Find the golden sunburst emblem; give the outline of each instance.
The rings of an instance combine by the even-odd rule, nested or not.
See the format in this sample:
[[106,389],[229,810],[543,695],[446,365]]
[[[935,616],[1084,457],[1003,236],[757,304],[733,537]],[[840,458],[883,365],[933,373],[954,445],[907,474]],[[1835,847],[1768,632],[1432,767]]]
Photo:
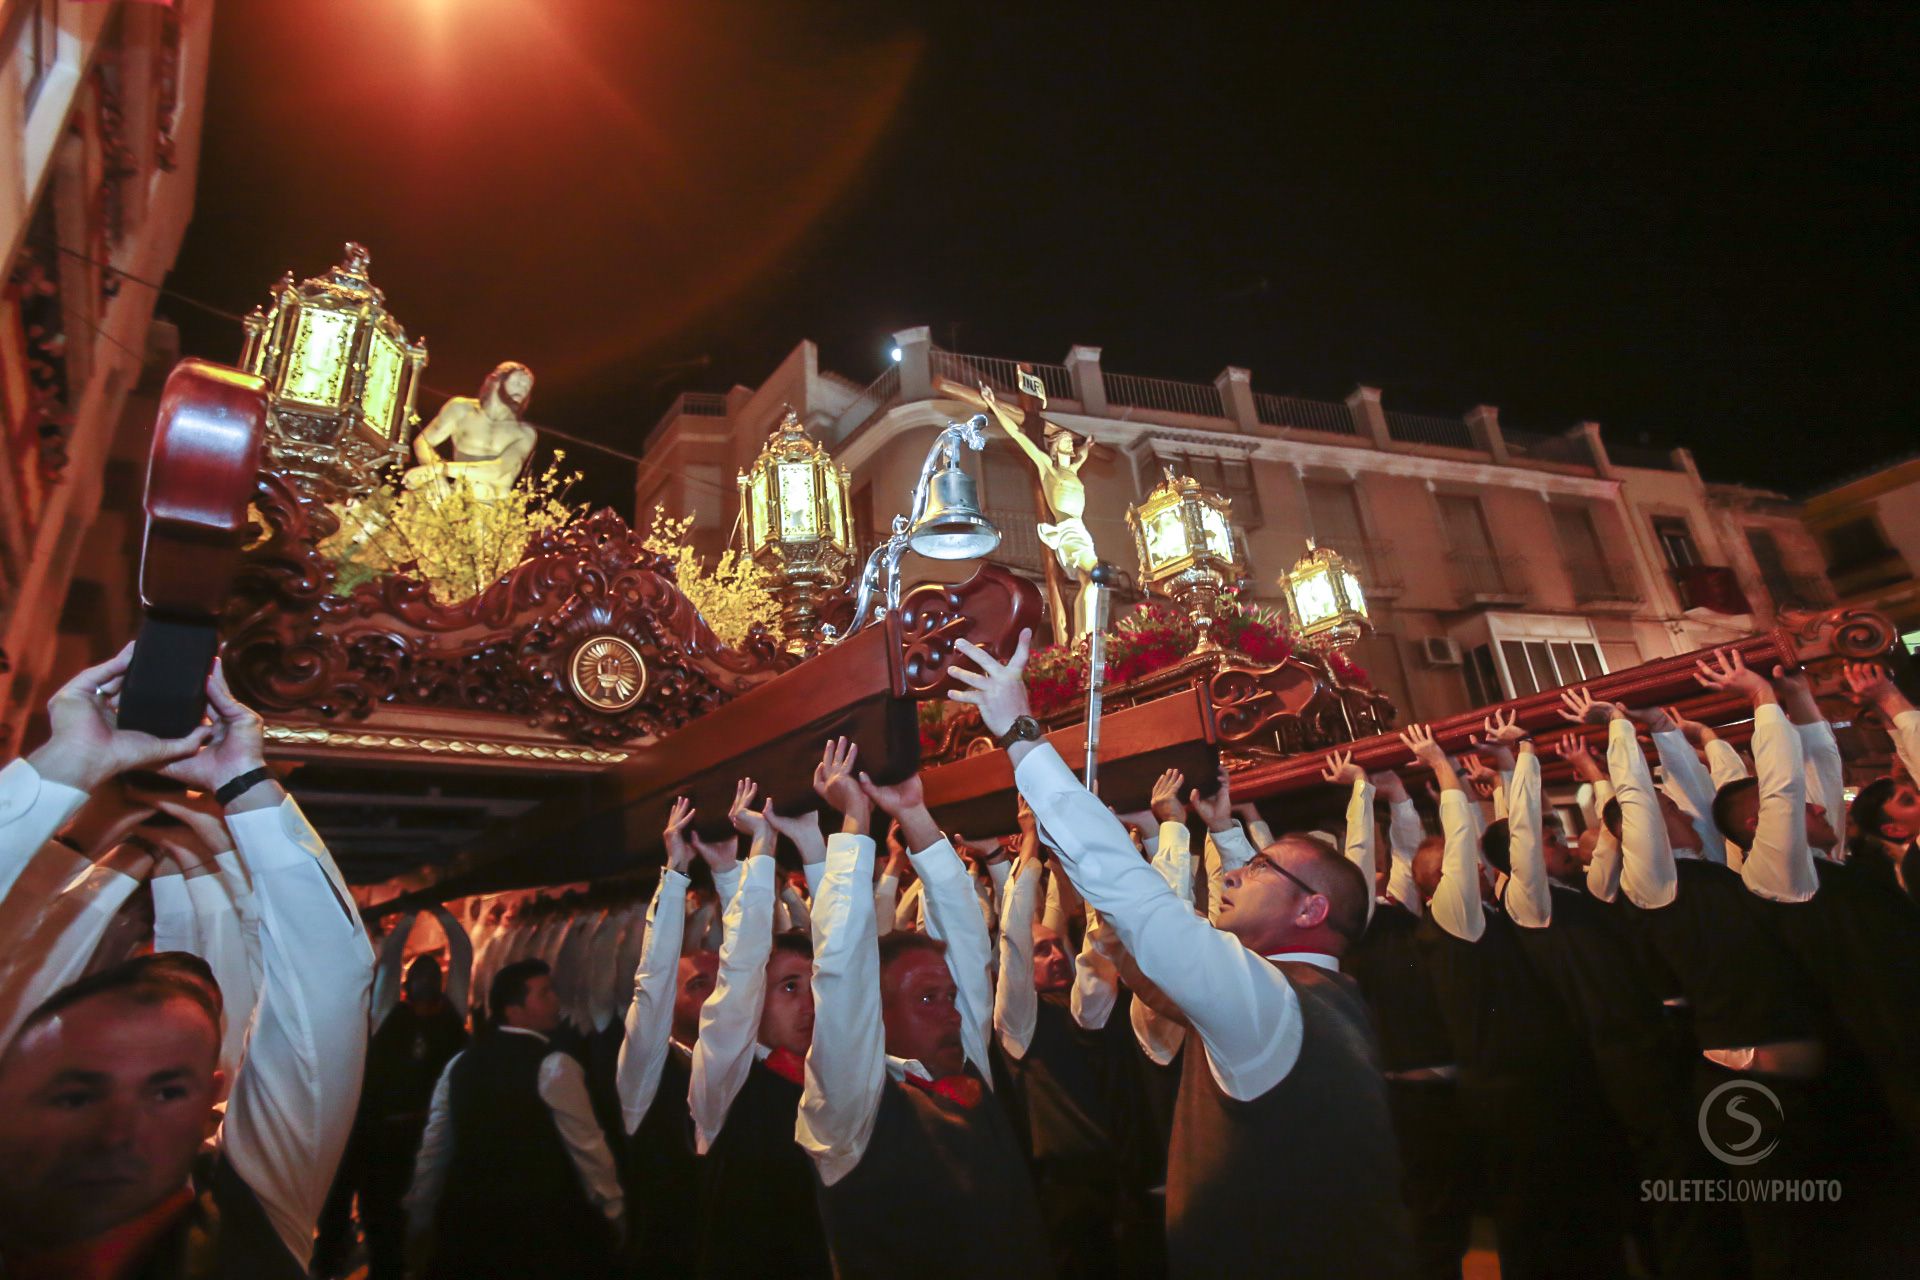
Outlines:
[[570,683],[577,696],[588,705],[602,712],[621,712],[638,702],[646,688],[646,668],[641,654],[631,643],[619,637],[603,635],[586,641],[576,651],[569,668]]

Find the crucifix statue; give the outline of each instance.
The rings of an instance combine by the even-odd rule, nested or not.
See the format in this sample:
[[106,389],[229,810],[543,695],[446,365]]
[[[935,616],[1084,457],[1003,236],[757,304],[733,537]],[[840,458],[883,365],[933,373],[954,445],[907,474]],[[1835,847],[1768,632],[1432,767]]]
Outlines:
[[[1044,419],[1039,412],[1044,402],[1023,390],[1023,408],[1018,417],[1001,405],[991,387],[983,381],[978,388],[979,399],[1035,467],[1039,491],[1053,522],[1037,524],[1038,539],[1053,552],[1061,571],[1078,581],[1070,633],[1067,628],[1063,583],[1048,575],[1056,621],[1056,638],[1062,642],[1087,635],[1094,624],[1089,611],[1091,574],[1099,561],[1092,536],[1084,520],[1087,493],[1079,475],[1093,446],[1092,438],[1080,442],[1070,431]],[[1032,441],[1022,425],[1031,418],[1042,425],[1044,448]]]

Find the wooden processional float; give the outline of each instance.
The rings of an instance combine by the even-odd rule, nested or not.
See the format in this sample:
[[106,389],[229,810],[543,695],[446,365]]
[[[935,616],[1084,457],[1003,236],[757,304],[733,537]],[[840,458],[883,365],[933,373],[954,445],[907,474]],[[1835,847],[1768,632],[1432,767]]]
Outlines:
[[[720,643],[674,581],[670,565],[610,510],[533,538],[520,565],[475,597],[449,606],[412,577],[377,577],[342,591],[323,543],[340,529],[340,505],[258,465],[262,392],[249,375],[190,360],[170,378],[155,436],[141,583],[149,621],[199,638],[191,660],[156,663],[196,699],[216,624],[235,691],[265,716],[272,758],[516,771],[552,782],[540,806],[478,838],[397,907],[472,893],[618,876],[658,864],[661,828],[675,796],[692,796],[705,834],[720,834],[736,778],[753,777],[782,812],[816,810],[810,775],[825,740],[845,733],[860,745],[862,766],[885,783],[920,770],[934,814],[948,829],[983,836],[1014,830],[1016,797],[1007,756],[983,739],[936,738],[923,760],[920,704],[945,698],[962,637],[1004,658],[1041,614],[1033,584],[989,564],[963,584],[921,586],[872,624],[804,663],[758,630],[737,648]],[[1108,685],[1099,756],[1102,797],[1122,810],[1144,807],[1154,777],[1171,766],[1206,791],[1224,762],[1237,799],[1268,803],[1282,822],[1337,801],[1319,777],[1329,751],[1349,746],[1365,768],[1409,767],[1387,699],[1343,682],[1323,657],[1304,651],[1268,667],[1221,654],[1198,655],[1129,683]],[[1753,667],[1808,666],[1831,692],[1840,660],[1881,658],[1893,649],[1895,628],[1872,611],[1845,609],[1795,617],[1734,645]],[[1680,702],[1686,715],[1718,726],[1747,719],[1744,705],[1699,689],[1689,654],[1655,661],[1591,682],[1593,695],[1636,704]],[[1082,715],[1072,706],[1048,717],[1049,739],[1071,763],[1083,756]],[[1565,727],[1553,692],[1505,703],[1536,733]],[[1491,709],[1482,708],[1433,725],[1444,747],[1462,749]]]

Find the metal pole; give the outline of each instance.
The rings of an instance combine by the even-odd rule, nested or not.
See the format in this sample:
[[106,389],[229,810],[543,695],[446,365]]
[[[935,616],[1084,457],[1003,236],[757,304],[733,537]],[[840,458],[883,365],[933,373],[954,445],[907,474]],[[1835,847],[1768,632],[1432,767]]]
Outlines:
[[1105,677],[1105,635],[1110,589],[1108,585],[1109,566],[1101,561],[1089,573],[1091,599],[1089,603],[1090,617],[1088,688],[1088,705],[1085,740],[1086,755],[1083,781],[1089,790],[1096,790],[1099,746],[1099,734],[1102,711],[1102,688]]

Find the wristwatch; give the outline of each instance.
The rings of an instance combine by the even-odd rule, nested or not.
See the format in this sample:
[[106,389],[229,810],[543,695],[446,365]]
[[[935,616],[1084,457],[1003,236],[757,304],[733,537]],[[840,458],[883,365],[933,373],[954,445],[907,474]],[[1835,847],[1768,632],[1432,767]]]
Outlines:
[[1015,719],[1006,731],[993,737],[993,741],[996,747],[1003,749],[1016,742],[1025,741],[1029,742],[1038,741],[1043,737],[1043,731],[1038,721],[1030,715],[1021,715]]

